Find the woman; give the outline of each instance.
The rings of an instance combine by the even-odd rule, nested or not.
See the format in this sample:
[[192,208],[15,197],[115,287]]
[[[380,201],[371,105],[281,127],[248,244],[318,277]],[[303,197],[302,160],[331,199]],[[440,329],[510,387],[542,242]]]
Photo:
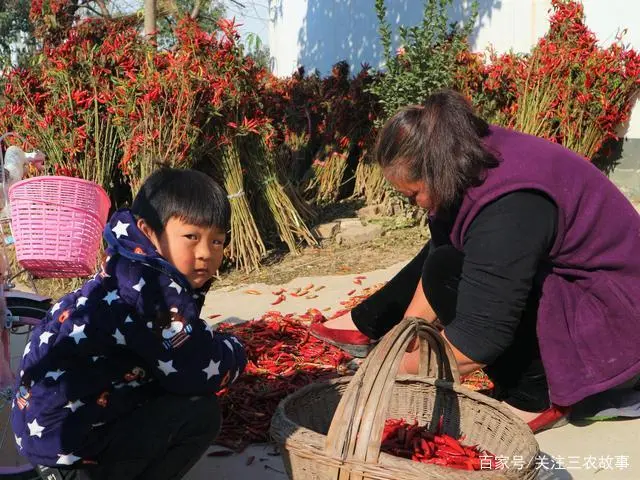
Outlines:
[[[357,355],[361,355],[405,316],[418,316],[444,325],[443,336],[453,350],[461,375],[483,367],[496,385],[496,395],[536,431],[564,424],[570,406],[584,398],[634,380],[640,372],[640,218],[631,204],[599,170],[574,152],[542,139],[490,125],[476,116],[468,102],[457,92],[443,91],[430,96],[423,105],[403,108],[386,123],[379,135],[375,155],[387,180],[413,203],[429,211],[430,242],[390,282],[347,315],[313,327],[312,333]],[[401,368],[406,372],[417,371],[418,350],[406,354]]]

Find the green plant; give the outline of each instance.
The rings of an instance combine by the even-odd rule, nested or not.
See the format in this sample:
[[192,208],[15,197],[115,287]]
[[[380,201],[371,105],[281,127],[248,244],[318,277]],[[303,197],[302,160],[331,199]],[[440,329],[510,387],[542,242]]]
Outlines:
[[271,56],[269,47],[265,45],[260,36],[254,33],[248,33],[245,38],[246,55],[252,58],[258,66],[267,69],[271,70]]
[[425,0],[422,23],[413,27],[399,26],[400,46],[393,52],[392,47],[392,29],[386,18],[387,12],[384,0],[375,0],[375,7],[379,25],[379,32],[386,72],[375,80],[369,89],[378,97],[382,106],[383,115],[380,122],[391,116],[397,109],[405,105],[421,103],[428,95],[439,89],[453,85],[456,68],[456,60],[460,53],[468,49],[467,39],[472,30],[477,14],[477,1],[472,2],[470,17],[462,25],[450,24],[447,10],[454,0]]

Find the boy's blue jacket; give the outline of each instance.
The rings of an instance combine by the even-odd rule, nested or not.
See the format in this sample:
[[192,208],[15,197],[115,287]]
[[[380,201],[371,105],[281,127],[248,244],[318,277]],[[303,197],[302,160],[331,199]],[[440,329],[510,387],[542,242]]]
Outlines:
[[212,395],[239,376],[247,363],[243,347],[235,337],[218,333],[199,318],[208,284],[198,290],[193,290],[184,276],[158,254],[149,240],[137,229],[135,219],[127,209],[114,213],[103,233],[108,246],[106,260],[100,272],[80,289],[61,298],[48,313],[42,324],[34,329],[24,352],[12,412],[12,425],[19,451],[35,465],[68,465],[93,459],[78,455],[88,432],[122,417],[148,400],[166,392],[187,395]]

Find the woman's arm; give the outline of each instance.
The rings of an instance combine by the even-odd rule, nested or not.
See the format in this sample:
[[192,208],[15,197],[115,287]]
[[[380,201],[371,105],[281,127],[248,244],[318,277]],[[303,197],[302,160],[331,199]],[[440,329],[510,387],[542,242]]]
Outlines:
[[[451,347],[458,363],[459,373],[465,374],[492,362],[511,344],[532,288],[533,282],[541,261],[548,253],[554,241],[558,210],[553,202],[541,193],[520,191],[504,196],[484,208],[472,223],[466,235],[464,249],[465,258],[458,293],[455,318],[445,329],[443,336]],[[417,352],[408,353],[404,366],[408,369],[417,366]],[[418,305],[420,296],[416,294],[415,298]],[[417,310],[412,310],[411,314],[416,314]]]
[[423,318],[429,322],[433,322],[437,316],[426,298],[422,284],[422,279],[420,279],[412,300],[407,308],[405,312],[404,317],[410,316]]

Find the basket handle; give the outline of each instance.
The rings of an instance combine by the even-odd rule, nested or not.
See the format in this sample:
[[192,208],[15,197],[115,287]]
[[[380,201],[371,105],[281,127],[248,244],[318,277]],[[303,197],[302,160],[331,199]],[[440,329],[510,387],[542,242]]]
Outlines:
[[[386,334],[357,371],[343,395],[337,408],[327,435],[325,450],[335,458],[348,459],[364,463],[374,463],[378,461],[383,430],[399,366],[410,342],[417,335],[420,343],[421,355],[420,376],[426,377],[429,372],[435,369],[437,381],[459,384],[459,378],[455,358],[450,348],[436,328],[423,319],[408,316]],[[346,472],[345,469],[336,469],[336,479],[345,480],[363,479],[361,475]]]

